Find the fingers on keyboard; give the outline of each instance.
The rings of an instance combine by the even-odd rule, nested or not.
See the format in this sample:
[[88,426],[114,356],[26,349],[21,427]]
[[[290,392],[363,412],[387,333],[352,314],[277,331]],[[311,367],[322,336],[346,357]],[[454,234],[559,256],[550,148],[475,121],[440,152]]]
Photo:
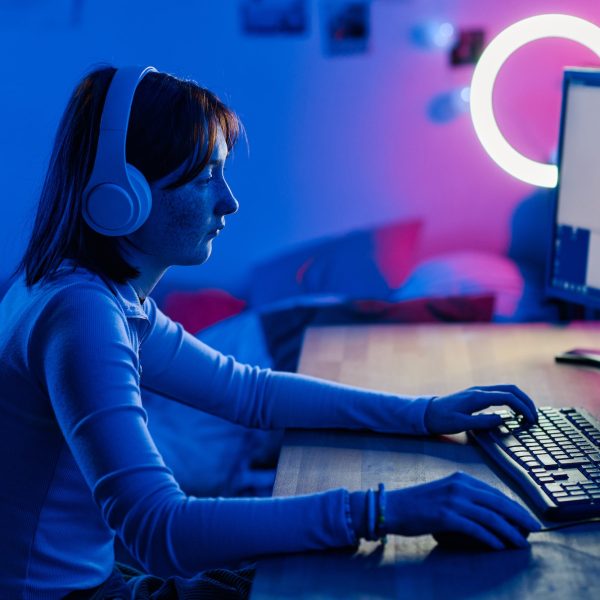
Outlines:
[[520,399],[524,407],[526,408],[526,412],[522,410],[518,411],[527,416],[533,421],[537,421],[537,409],[533,400],[522,390],[518,386],[510,384],[493,386],[493,387],[497,389],[511,394]]

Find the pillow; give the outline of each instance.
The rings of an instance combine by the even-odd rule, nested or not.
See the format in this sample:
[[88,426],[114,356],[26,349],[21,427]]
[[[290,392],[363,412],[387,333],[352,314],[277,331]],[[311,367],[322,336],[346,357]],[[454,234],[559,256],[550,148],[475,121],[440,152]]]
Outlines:
[[357,300],[353,302],[353,307],[357,314],[364,320],[382,322],[410,323],[453,322],[489,322],[492,318],[495,301],[493,294],[482,293],[469,295],[421,298],[402,302],[394,302],[374,300]]
[[305,293],[323,293],[342,294],[352,298],[383,298],[388,296],[391,289],[398,287],[405,279],[413,265],[414,253],[421,229],[421,221],[411,221],[393,224],[373,229],[353,232],[325,244],[312,255],[307,264],[301,267],[299,281]]
[[193,334],[229,317],[239,314],[246,308],[246,302],[233,296],[224,290],[216,289],[207,289],[199,291],[180,291],[172,292],[165,297],[163,312],[173,320],[179,322],[189,332]]
[[390,302],[379,300],[350,300],[327,296],[305,296],[271,305],[260,312],[266,342],[275,370],[296,372],[305,330],[308,326],[377,323],[407,323],[491,321],[495,297],[489,294],[469,296],[424,298],[399,302]]
[[[233,496],[246,495],[271,496],[274,477],[274,468],[282,440],[282,432],[273,430],[266,431],[246,428],[178,402],[145,388],[142,380],[142,402],[148,414],[148,427],[156,444],[166,463],[173,472],[177,481],[186,493],[198,496]],[[266,368],[273,366],[267,350],[258,316],[250,310],[239,315],[222,321],[205,329],[195,337],[223,353],[232,355],[241,362]],[[264,465],[272,463],[273,469],[255,468],[256,464]]]
[[250,293],[252,306],[262,306],[286,298],[307,294],[337,294],[352,298],[384,298],[404,281],[414,264],[416,248],[420,238],[422,224],[421,220],[410,220],[357,231],[305,245],[261,264],[254,269]]
[[208,327],[197,333],[195,337],[224,354],[234,356],[237,361],[265,368],[271,368],[272,364],[266,344],[260,319],[257,313],[251,310],[246,310],[238,315],[223,320]]
[[524,279],[517,264],[506,256],[487,252],[473,251],[455,251],[434,257],[419,264],[411,273],[402,286],[391,295],[391,299],[398,301],[426,297],[432,297],[483,294],[492,294],[495,298],[494,318],[510,318],[515,315],[524,291]]

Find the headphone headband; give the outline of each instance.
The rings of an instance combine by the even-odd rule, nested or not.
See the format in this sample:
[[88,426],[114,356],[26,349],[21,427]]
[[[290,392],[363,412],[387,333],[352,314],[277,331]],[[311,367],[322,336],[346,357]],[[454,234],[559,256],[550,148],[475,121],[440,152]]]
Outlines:
[[98,232],[108,236],[127,235],[136,230],[146,219],[151,209],[151,195],[147,181],[139,171],[126,163],[126,145],[127,131],[133,98],[140,81],[150,72],[158,72],[154,67],[129,66],[118,69],[114,75],[109,87],[103,109],[95,161],[90,178],[83,193],[83,217],[90,226]]

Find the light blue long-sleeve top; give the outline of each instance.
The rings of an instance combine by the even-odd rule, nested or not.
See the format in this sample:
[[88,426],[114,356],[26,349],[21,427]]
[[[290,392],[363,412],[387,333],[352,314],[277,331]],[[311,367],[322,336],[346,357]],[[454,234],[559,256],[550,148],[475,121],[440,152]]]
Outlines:
[[214,566],[231,566],[266,554],[351,546],[357,542],[350,515],[348,490],[337,489],[317,494],[284,498],[202,499],[184,495],[156,447],[147,429],[147,415],[141,403],[141,384],[171,398],[242,425],[259,428],[307,427],[360,429],[411,434],[425,434],[424,413],[430,397],[410,398],[360,389],[295,374],[277,372],[243,364],[206,346],[161,312],[149,296],[141,305],[133,287],[109,280],[66,260],[48,282],[26,288],[23,275],[12,284],[0,306],[0,598],[57,599],[72,590],[94,587],[108,578],[114,565],[113,541],[116,534],[149,572],[164,576],[177,575],[188,577]]

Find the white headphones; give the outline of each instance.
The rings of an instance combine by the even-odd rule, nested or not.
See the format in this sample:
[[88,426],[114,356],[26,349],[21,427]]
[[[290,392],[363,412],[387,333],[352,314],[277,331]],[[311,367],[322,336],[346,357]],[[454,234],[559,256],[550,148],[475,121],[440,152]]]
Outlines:
[[107,236],[124,236],[136,231],[147,219],[151,211],[152,199],[149,184],[141,172],[133,166],[126,163],[126,140],[129,117],[135,91],[140,81],[150,72],[158,72],[154,67],[133,66],[118,69],[114,75],[107,94],[102,113],[96,156],[92,173],[83,193],[82,215],[89,226],[97,232]]

